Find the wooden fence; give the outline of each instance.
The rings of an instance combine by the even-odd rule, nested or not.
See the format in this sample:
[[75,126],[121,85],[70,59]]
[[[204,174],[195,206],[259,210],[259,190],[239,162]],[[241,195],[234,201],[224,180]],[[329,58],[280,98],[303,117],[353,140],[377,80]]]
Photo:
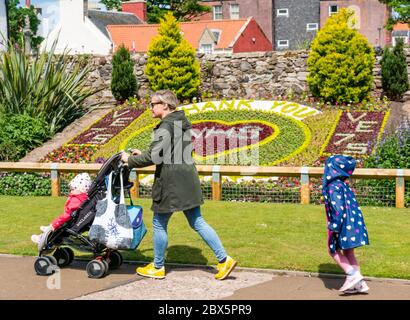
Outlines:
[[[244,167],[238,166],[215,166],[197,165],[198,174],[205,176],[212,176],[212,200],[221,200],[222,196],[222,176],[244,176],[287,177],[300,177],[300,182],[301,204],[310,204],[310,188],[309,186],[310,178],[321,178],[323,174],[323,168],[319,167],[256,167],[248,166]],[[13,162],[0,162],[0,172],[47,172],[51,173],[51,182],[52,196],[60,196],[60,173],[76,173],[80,172],[97,173],[102,165],[100,164],[76,164],[54,163],[35,163]],[[354,171],[353,178],[368,179],[396,179],[395,202],[397,208],[405,208],[405,180],[410,180],[410,169],[373,169],[359,168]],[[130,180],[135,183],[130,193],[134,197],[139,197],[139,174],[153,174],[156,168],[152,166],[131,171]]]

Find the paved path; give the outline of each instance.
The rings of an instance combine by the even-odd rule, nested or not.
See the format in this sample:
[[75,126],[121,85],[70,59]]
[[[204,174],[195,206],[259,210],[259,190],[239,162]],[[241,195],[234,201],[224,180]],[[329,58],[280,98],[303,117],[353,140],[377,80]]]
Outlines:
[[237,290],[234,294],[224,299],[234,300],[253,299],[249,297],[256,297],[261,300],[356,300],[410,300],[410,281],[379,280],[367,279],[366,281],[370,289],[368,294],[362,294],[346,295],[337,291],[341,286],[344,280],[336,278],[324,277],[289,276],[275,276],[269,281],[242,289]]
[[362,300],[366,299],[399,300],[410,300],[410,281],[371,278],[367,280],[370,290],[369,294],[352,295],[346,296],[339,293],[335,290],[341,286],[343,278],[339,276],[316,277],[302,272],[282,272],[271,270],[262,270],[239,268],[233,272],[229,278],[223,281],[218,281],[213,278],[216,271],[212,268],[171,266],[167,268],[167,279],[159,280],[144,278],[135,274],[135,264],[125,263],[120,269],[111,271],[109,275],[101,279],[88,279],[85,269],[86,261],[74,261],[72,266],[60,270],[61,279],[55,276],[43,277],[36,275],[33,268],[34,257],[24,257],[4,255],[0,255],[0,300],[9,299],[20,299],[27,300],[38,299],[42,300],[65,299],[93,300],[97,299],[110,300],[148,299],[175,300],[208,300],[212,299],[239,300],[286,300],[295,299],[332,300],[345,299]]
[[107,277],[100,279],[89,279],[85,270],[86,262],[82,261],[74,261],[70,267],[61,270],[60,289],[49,289],[46,284],[56,287],[58,284],[55,278],[35,275],[34,266],[35,257],[4,256],[0,256],[0,299],[37,299],[41,300],[60,299],[70,299],[93,292],[106,289],[124,284],[135,280],[134,267],[126,264],[120,269],[114,272]]

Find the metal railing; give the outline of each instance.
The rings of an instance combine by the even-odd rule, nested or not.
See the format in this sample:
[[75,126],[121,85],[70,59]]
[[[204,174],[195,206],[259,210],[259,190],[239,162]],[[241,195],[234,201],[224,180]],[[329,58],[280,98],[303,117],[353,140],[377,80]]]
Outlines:
[[[197,169],[200,176],[211,176],[211,180],[210,184],[211,190],[209,199],[214,200],[223,200],[223,187],[222,176],[233,177],[292,177],[299,178],[300,183],[298,185],[300,196],[300,204],[311,204],[311,178],[322,178],[324,168],[320,167],[262,167],[220,166],[214,166],[198,165]],[[101,169],[102,164],[77,164],[55,163],[35,163],[13,162],[0,162],[0,172],[46,172],[50,173],[51,181],[51,196],[60,196],[60,175],[63,173],[74,173],[81,172],[96,173]],[[359,168],[354,171],[352,179],[373,179],[384,179],[395,180],[395,207],[400,208],[405,208],[405,182],[410,180],[410,169],[377,169]],[[154,166],[131,170],[130,179],[134,184],[131,190],[131,195],[136,198],[140,197],[140,175],[153,174],[155,170]],[[364,196],[372,196],[369,194],[364,194]]]

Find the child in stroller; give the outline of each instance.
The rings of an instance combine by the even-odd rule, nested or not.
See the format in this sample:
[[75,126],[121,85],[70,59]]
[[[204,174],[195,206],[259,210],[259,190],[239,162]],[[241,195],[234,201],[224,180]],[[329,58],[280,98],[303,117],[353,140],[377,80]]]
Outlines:
[[44,237],[51,231],[55,231],[66,222],[71,219],[71,214],[80,207],[82,203],[86,201],[88,197],[87,193],[91,186],[92,181],[88,173],[82,173],[75,176],[75,177],[69,184],[70,189],[70,193],[64,207],[64,213],[57,217],[52,222],[49,226],[40,226],[40,229],[43,233],[40,235],[32,235],[31,240],[35,243],[39,244],[42,240],[42,237]]
[[34,268],[37,274],[45,276],[53,273],[60,268],[67,266],[74,260],[74,253],[71,247],[80,251],[91,252],[94,258],[88,262],[86,269],[87,273],[90,278],[100,278],[106,275],[110,269],[116,269],[122,264],[123,258],[119,251],[108,248],[102,244],[93,241],[88,238],[88,232],[93,222],[96,212],[96,203],[104,198],[107,190],[106,182],[106,178],[112,171],[113,175],[112,192],[114,198],[118,197],[121,187],[120,180],[120,175],[122,175],[124,193],[129,195],[129,191],[133,184],[129,180],[129,176],[130,172],[127,166],[124,166],[121,160],[121,153],[117,153],[107,160],[98,172],[97,176],[89,188],[87,194],[87,198],[78,208],[71,213],[71,218],[66,221],[60,226],[54,230],[47,228],[46,232],[39,238],[38,248],[39,254],[34,264]]

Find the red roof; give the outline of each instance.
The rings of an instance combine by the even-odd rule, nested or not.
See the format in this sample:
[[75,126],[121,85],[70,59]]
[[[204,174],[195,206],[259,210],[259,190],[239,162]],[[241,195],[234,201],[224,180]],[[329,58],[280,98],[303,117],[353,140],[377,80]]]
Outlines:
[[393,30],[396,31],[406,31],[410,30],[410,28],[408,24],[406,23],[398,23],[394,25]]
[[[249,19],[238,19],[236,20],[208,20],[188,22],[179,22],[180,28],[183,33],[185,39],[197,50],[199,46],[199,41],[204,32],[205,28],[211,29],[216,29],[221,31],[219,40],[214,49],[226,49],[231,47],[235,42],[237,38],[245,28]],[[149,24],[145,25],[108,25],[107,28],[110,34],[115,47],[115,48],[123,44],[130,49],[133,49],[137,52],[147,52],[152,39],[154,37],[158,34],[157,31],[159,24]]]

